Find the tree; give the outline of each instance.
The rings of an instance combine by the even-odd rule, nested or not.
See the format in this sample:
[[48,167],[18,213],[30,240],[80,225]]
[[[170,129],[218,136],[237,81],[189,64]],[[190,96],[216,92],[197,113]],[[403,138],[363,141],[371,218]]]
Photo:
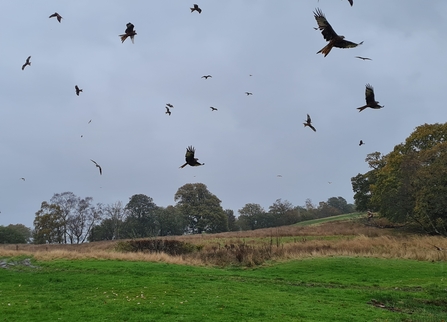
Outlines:
[[269,213],[273,216],[274,220],[271,227],[278,226],[291,225],[297,223],[300,219],[300,212],[296,210],[290,202],[286,200],[282,201],[281,199],[277,199],[274,204],[269,207]]
[[344,198],[339,196],[340,197],[332,197],[328,199],[327,204],[332,207],[339,210],[342,214],[350,213],[354,212],[354,210],[352,206],[348,204],[346,200]]
[[125,207],[127,212],[126,225],[126,236],[132,238],[139,238],[151,236],[158,236],[160,227],[157,216],[158,207],[153,201],[153,199],[143,194],[136,194],[129,198],[129,201]]
[[31,230],[27,227],[22,224],[17,224],[15,225],[11,224],[7,226],[0,226],[0,243],[6,244],[19,243],[27,243],[30,241],[31,235]]
[[120,239],[121,234],[121,230],[123,226],[127,213],[121,201],[119,201],[112,204],[106,205],[103,210],[104,216],[111,221],[108,224],[111,230],[111,235],[107,235],[111,240],[115,240]]
[[63,239],[64,243],[67,243],[68,232],[67,228],[68,222],[70,215],[75,208],[78,200],[78,197],[75,196],[73,192],[64,192],[55,194],[54,194],[52,198],[50,199],[50,203],[58,206],[61,212],[60,214],[61,218],[62,231],[63,235]]
[[224,212],[225,212],[227,216],[228,226],[228,230],[231,231],[238,231],[239,229],[238,225],[236,223],[236,218],[234,214],[234,211],[230,209],[225,209]]
[[181,212],[185,220],[186,232],[195,234],[204,232],[213,233],[228,231],[228,223],[227,216],[220,204],[222,202],[215,195],[209,192],[205,184],[199,183],[193,184],[186,184],[179,188],[174,197],[174,200],[177,201],[177,206]]
[[243,230],[252,230],[261,228],[265,228],[266,222],[268,218],[267,214],[263,207],[262,208],[259,204],[249,203],[242,208],[238,210],[239,216],[237,222],[239,226]]
[[185,229],[185,222],[181,212],[179,208],[169,205],[167,208],[159,207],[157,214],[157,220],[159,224],[159,235],[163,236],[182,235]]
[[36,212],[34,223],[34,228],[33,235],[34,243],[38,244],[49,243],[64,243],[64,229],[65,229],[63,212],[59,206],[55,204],[48,204],[45,200],[41,205],[41,209]]

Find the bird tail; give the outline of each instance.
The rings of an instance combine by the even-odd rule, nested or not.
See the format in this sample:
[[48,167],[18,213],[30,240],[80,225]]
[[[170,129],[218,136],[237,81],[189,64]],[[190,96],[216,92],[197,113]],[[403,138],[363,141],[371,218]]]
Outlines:
[[360,111],[358,112],[360,112],[367,108],[369,106],[366,105],[364,106],[356,108]]
[[194,8],[190,8],[191,12],[192,13],[195,9]]
[[330,44],[328,44],[319,51],[318,50],[317,55],[318,53],[322,53],[324,56],[325,58],[328,55],[332,48],[333,47],[332,44],[328,43]]
[[122,43],[127,39],[128,35],[126,34],[122,34],[124,35],[119,35],[121,39]]

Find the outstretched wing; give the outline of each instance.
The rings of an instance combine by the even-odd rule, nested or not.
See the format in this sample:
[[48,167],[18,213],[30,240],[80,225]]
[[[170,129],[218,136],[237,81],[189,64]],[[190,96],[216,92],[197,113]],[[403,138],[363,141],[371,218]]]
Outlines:
[[353,6],[353,0],[348,0],[351,6]]
[[309,114],[307,114],[307,118],[306,122],[310,125],[311,123],[311,118]]
[[370,84],[366,84],[365,95],[366,102],[368,105],[376,103],[374,94],[374,90],[372,86]]
[[189,146],[187,149],[185,156],[185,160],[187,163],[194,162],[195,160],[194,155],[195,157],[195,150],[193,146]]
[[323,36],[326,41],[329,41],[335,38],[339,37],[327,20],[322,12],[318,7],[314,12],[314,16],[316,20],[318,25],[318,29],[322,31],[321,32]]

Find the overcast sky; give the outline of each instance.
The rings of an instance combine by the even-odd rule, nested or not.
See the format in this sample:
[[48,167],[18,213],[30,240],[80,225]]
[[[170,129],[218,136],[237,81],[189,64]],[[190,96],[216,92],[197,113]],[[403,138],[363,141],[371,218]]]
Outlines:
[[[53,194],[69,191],[80,197],[93,197],[95,203],[110,204],[121,200],[125,205],[133,194],[148,194],[158,206],[174,205],[174,193],[185,183],[204,183],[222,202],[222,208],[236,211],[248,203],[258,203],[266,209],[279,198],[301,206],[308,197],[316,204],[338,195],[353,203],[351,177],[369,170],[364,157],[372,152],[388,153],[419,125],[447,121],[447,109],[445,105],[447,48],[445,35],[447,4],[445,0],[419,1],[355,0],[352,8],[346,0],[267,1],[255,0],[199,1],[203,13],[189,12],[193,4],[183,0],[149,1],[23,1],[3,3],[0,13],[1,44],[0,77],[0,225],[21,223],[30,227],[42,201],[49,201]],[[336,32],[357,43],[364,40],[363,45],[350,49],[333,49],[327,57],[315,53],[326,45],[313,16],[315,8],[320,8]],[[356,108],[365,104],[365,83],[374,85],[376,100],[386,106],[380,110],[367,109],[359,113]],[[180,168],[188,145],[196,147],[196,156],[205,166]],[[134,23],[137,33],[134,44],[128,39],[122,44],[118,35],[123,33],[128,22]],[[302,125],[309,113],[317,132]],[[171,117],[164,113],[166,102],[174,105]],[[56,11],[63,16],[62,22],[47,17]],[[90,158],[99,163],[104,171],[102,177]],[[31,54],[31,64],[22,71],[21,66]],[[75,95],[75,84],[84,90],[79,97]],[[362,61],[354,56],[370,57],[373,61]],[[213,77],[206,80],[200,77],[209,74]]]

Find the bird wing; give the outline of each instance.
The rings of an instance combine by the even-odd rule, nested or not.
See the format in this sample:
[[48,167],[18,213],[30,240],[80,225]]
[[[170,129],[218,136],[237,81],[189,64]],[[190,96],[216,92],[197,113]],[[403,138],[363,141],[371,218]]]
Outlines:
[[26,60],[26,64],[29,64],[30,62],[31,56],[29,56]]
[[100,175],[102,175],[102,170],[101,166],[97,165],[97,166],[99,169]]
[[307,118],[306,122],[310,125],[311,121],[311,118],[309,114],[307,114]]
[[192,162],[196,159],[194,157],[195,155],[195,150],[193,146],[189,146],[187,149],[185,156],[186,163],[187,162]]
[[365,95],[366,103],[369,104],[374,104],[376,103],[375,98],[374,91],[373,87],[369,84],[366,84]]
[[310,127],[315,133],[316,131],[316,130],[314,126],[310,124],[307,125]]
[[95,160],[89,159],[96,165],[98,165],[97,162],[93,161]]
[[58,13],[55,13],[51,15],[50,14],[49,18],[56,17],[58,16]]
[[341,48],[352,48],[357,47],[357,46],[362,44],[363,42],[363,41],[359,43],[355,43],[347,40],[341,39],[334,43],[334,47]]
[[353,6],[353,0],[348,0],[351,6]]
[[314,13],[314,16],[316,20],[318,25],[318,29],[322,31],[321,32],[323,36],[326,41],[329,41],[337,37],[339,37],[327,20],[322,12],[318,7]]

